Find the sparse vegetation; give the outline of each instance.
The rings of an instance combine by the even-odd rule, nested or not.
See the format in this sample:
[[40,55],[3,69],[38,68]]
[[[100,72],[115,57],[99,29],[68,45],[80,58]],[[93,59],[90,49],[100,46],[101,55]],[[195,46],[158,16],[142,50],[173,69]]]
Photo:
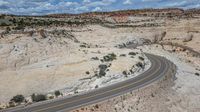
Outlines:
[[13,97],[10,101],[12,101],[16,103],[22,103],[25,99],[23,95],[17,95]]
[[12,30],[11,29],[10,27],[6,27],[6,33],[8,33]]
[[141,68],[144,69],[144,65],[140,62],[139,61],[136,65],[136,66]]
[[97,57],[93,57],[90,59],[95,60],[99,60],[99,58]]
[[46,96],[42,94],[32,94],[31,97],[33,102],[38,102],[46,100]]
[[144,58],[140,56],[138,58],[143,61],[144,61]]
[[120,54],[120,57],[126,57],[126,54]]
[[196,76],[200,76],[200,74],[199,73],[195,73]]
[[127,76],[128,75],[126,71],[123,71],[122,73],[126,78]]
[[86,74],[89,75],[91,73],[88,71],[86,71]]
[[80,46],[80,47],[85,48],[91,48],[89,47],[91,46],[86,43],[82,43]]
[[96,85],[95,88],[98,88],[98,85]]
[[110,54],[109,54],[103,57],[103,59],[106,63],[107,62],[111,61],[116,60],[116,56],[117,58],[116,54],[112,53]]
[[57,90],[58,91],[54,91],[56,92],[54,93],[56,97],[57,97],[63,94],[61,92]]
[[102,77],[106,75],[106,70],[108,67],[108,66],[104,64],[100,64],[102,65],[99,65],[99,70],[100,68],[99,72],[98,77]]
[[137,54],[134,52],[128,52],[130,53],[128,54],[133,56]]

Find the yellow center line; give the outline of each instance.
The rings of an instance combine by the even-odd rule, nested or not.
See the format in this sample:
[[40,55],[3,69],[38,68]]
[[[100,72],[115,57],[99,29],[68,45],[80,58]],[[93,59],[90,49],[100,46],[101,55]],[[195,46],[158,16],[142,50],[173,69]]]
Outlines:
[[160,62],[158,69],[155,69],[157,70],[153,72],[152,75],[148,75],[148,76],[133,83],[131,83],[127,85],[121,86],[122,87],[112,89],[108,91],[106,91],[102,93],[97,94],[83,98],[78,99],[73,101],[68,102],[53,106],[45,108],[43,108],[32,112],[38,112],[52,108],[61,106],[69,104],[75,102],[90,98],[100,95],[111,92],[117,90],[124,88],[139,82],[144,80],[155,74],[157,72],[158,72],[161,67],[161,63]]

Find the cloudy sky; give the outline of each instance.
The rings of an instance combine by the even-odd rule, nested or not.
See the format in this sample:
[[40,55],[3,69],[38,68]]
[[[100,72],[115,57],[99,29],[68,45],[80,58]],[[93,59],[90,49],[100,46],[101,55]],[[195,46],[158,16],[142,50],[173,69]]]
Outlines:
[[191,8],[200,8],[200,0],[0,0],[0,13],[6,13],[20,15],[39,15],[57,13],[78,13],[94,11],[111,11],[123,9],[131,9],[152,8],[164,8],[173,7],[186,8],[184,9]]

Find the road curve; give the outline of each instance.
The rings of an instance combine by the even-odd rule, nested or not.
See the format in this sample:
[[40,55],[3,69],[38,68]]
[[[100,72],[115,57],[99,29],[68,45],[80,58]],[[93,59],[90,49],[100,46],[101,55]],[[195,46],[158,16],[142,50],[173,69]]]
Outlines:
[[169,73],[174,65],[169,61],[166,59],[162,57],[150,54],[146,54],[146,55],[149,59],[151,62],[151,67],[146,71],[140,75],[131,79],[126,80],[122,82],[118,83],[105,87],[104,87],[90,91],[91,92],[84,93],[69,97],[58,98],[58,99],[42,102],[37,103],[24,107],[24,106],[13,108],[6,110],[2,111],[5,112],[64,112],[75,109],[81,107],[100,102],[101,101],[118,96],[137,89],[145,86],[161,78],[167,74]]

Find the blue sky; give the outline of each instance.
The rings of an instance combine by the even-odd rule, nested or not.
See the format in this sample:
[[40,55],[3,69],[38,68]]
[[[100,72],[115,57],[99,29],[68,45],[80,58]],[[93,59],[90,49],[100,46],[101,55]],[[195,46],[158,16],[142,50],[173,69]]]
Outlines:
[[175,7],[188,9],[186,8],[200,8],[200,0],[0,0],[0,13],[6,13],[20,15],[39,15],[57,13],[78,13],[94,11],[111,11],[125,9],[131,9],[152,8],[170,8]]

